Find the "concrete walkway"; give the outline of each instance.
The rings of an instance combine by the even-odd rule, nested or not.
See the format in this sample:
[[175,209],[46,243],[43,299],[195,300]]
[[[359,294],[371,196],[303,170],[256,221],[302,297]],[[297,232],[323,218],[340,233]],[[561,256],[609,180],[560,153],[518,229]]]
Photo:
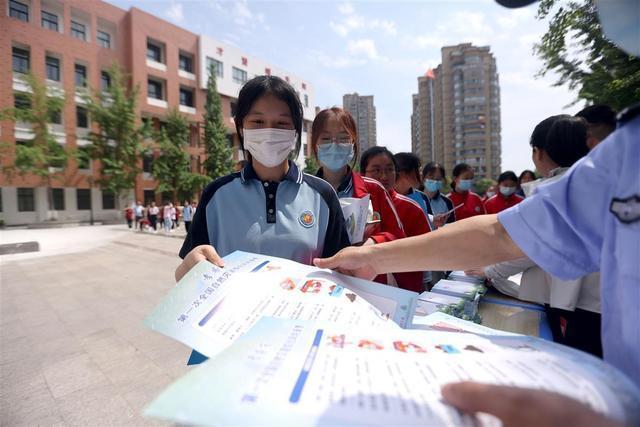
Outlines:
[[[21,230],[23,240],[41,240],[42,253],[0,256],[0,425],[153,425],[160,423],[140,417],[141,411],[164,387],[187,371],[186,362],[190,349],[170,339],[146,329],[141,322],[174,284],[173,273],[179,261],[176,255],[181,244],[180,239],[127,231],[125,225],[49,230]],[[0,232],[0,241],[7,243],[19,237],[11,232]]]

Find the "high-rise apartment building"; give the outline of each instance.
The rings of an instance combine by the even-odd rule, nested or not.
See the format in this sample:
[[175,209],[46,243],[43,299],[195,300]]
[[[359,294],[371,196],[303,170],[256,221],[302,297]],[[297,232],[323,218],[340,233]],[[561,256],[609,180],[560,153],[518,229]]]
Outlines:
[[[303,165],[312,121],[315,116],[313,87],[307,82],[288,72],[251,57],[236,48],[188,31],[136,8],[126,11],[102,1],[66,0],[0,0],[0,64],[7,64],[0,68],[0,110],[16,105],[28,96],[29,89],[24,77],[29,71],[45,83],[51,96],[65,95],[64,111],[51,122],[50,129],[58,143],[77,153],[88,148],[90,130],[97,130],[85,106],[83,96],[90,88],[98,89],[110,84],[107,70],[115,61],[140,89],[136,114],[140,121],[148,121],[156,128],[162,128],[168,110],[176,107],[190,122],[189,152],[192,171],[202,173],[205,156],[202,138],[203,128],[202,123],[209,65],[214,66],[228,132],[229,144],[234,147],[234,160],[243,158],[234,122],[235,104],[240,89],[247,80],[257,75],[272,74],[287,80],[296,90],[304,107],[303,149],[297,162]],[[99,163],[95,161],[81,161],[72,156],[64,170],[59,170],[52,182],[52,206],[48,208],[45,183],[36,176],[16,176],[11,180],[0,173],[0,218],[7,226],[41,222],[51,218],[53,213],[58,221],[87,221],[91,216],[98,221],[113,221],[121,217],[114,195],[98,189]],[[152,175],[153,160],[162,154],[156,148],[138,160],[143,173],[138,176],[130,199],[161,202],[162,194],[156,194],[157,182]],[[0,158],[3,166],[10,166],[15,160],[15,151],[11,147],[28,141],[34,136],[30,123],[3,121],[0,125],[0,141],[9,147]]]
[[374,104],[374,99],[373,95],[367,96],[361,96],[356,93],[352,94],[345,94],[343,97],[343,108],[351,113],[357,124],[358,137],[360,148],[360,153],[368,148],[377,145],[376,122],[376,112]]
[[437,161],[443,164],[449,173],[457,163],[465,162],[473,167],[477,177],[495,178],[499,175],[501,166],[500,109],[500,95],[496,62],[488,46],[477,47],[467,43],[442,48],[442,63],[434,70],[429,70],[425,75],[418,78],[418,94],[412,96],[413,107],[412,122],[412,150],[421,158],[422,162]]

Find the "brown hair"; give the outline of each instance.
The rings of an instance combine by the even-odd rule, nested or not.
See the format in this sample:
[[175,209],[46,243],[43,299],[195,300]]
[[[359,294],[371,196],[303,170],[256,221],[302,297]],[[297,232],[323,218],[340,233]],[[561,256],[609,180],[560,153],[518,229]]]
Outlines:
[[352,160],[352,166],[353,168],[359,156],[359,146],[358,141],[357,126],[351,114],[347,111],[339,107],[333,107],[320,111],[316,116],[312,125],[312,131],[311,148],[314,156],[317,160],[317,144],[320,132],[323,130],[327,122],[331,117],[335,117],[352,140],[354,145],[354,156]]

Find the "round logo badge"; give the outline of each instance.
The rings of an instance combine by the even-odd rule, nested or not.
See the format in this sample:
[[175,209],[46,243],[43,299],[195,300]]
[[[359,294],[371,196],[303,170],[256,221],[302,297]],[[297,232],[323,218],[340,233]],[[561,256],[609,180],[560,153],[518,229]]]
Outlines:
[[299,217],[299,221],[303,227],[307,228],[311,228],[315,223],[315,216],[311,211],[307,210],[303,212],[302,212]]
[[375,211],[374,211],[372,215],[372,221],[379,221],[381,220],[381,216],[379,212]]

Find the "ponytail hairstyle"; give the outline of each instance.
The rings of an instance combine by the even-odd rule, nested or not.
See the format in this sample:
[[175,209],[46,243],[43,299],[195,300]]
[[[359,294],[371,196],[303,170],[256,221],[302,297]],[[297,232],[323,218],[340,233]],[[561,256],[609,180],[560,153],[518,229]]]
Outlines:
[[394,157],[396,164],[396,169],[398,173],[405,173],[409,174],[414,173],[416,180],[419,184],[422,180],[420,178],[420,161],[417,155],[413,153],[407,152],[400,153],[396,153]]
[[458,163],[454,168],[452,174],[452,179],[451,186],[452,190],[455,190],[455,178],[459,177],[462,174],[468,171],[473,171],[473,168],[469,165],[465,163]]

